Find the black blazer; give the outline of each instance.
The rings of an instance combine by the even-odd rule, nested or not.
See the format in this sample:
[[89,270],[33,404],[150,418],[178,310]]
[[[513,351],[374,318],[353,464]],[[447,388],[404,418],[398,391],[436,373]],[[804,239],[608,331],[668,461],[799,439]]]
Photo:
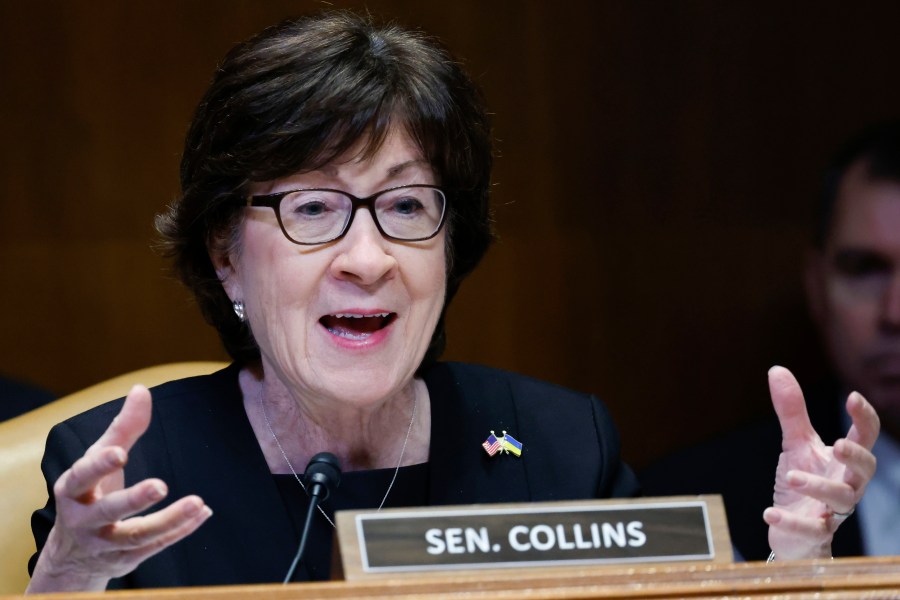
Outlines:
[[[440,362],[423,373],[431,399],[432,423],[429,462],[431,475],[427,496],[429,505],[557,500],[632,496],[638,493],[636,478],[620,460],[618,436],[604,405],[594,397],[518,375],[473,365]],[[280,582],[295,552],[297,540],[286,509],[244,411],[238,381],[239,365],[233,365],[215,374],[175,381],[153,388],[153,414],[150,428],[134,447],[125,470],[126,486],[154,475],[167,482],[170,500],[197,493],[214,510],[214,515],[191,536],[150,559],[126,577],[111,582],[110,587],[155,587]],[[103,405],[57,425],[50,433],[42,466],[51,496],[46,507],[34,513],[31,523],[39,552],[54,521],[53,482],[99,437],[122,406],[122,399]],[[490,432],[506,429],[525,445],[521,457],[489,458],[481,445]],[[28,564],[32,571],[37,555]]]

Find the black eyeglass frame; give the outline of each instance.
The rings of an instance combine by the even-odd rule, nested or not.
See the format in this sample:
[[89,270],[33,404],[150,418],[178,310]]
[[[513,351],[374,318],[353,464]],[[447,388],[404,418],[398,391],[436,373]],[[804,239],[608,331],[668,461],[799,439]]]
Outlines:
[[[379,191],[367,197],[361,198],[342,190],[327,188],[307,188],[295,189],[263,195],[248,195],[245,200],[246,206],[251,207],[269,207],[273,209],[282,232],[289,241],[298,245],[311,246],[330,243],[344,237],[352,225],[357,209],[361,207],[367,208],[380,234],[386,239],[403,242],[416,242],[431,239],[439,233],[445,224],[447,213],[447,195],[439,186],[427,184],[411,184],[394,187]],[[282,220],[280,209],[280,204],[284,197],[297,192],[311,192],[316,191],[337,193],[347,197],[351,200],[351,207],[348,219],[339,233],[335,236],[324,241],[310,242],[301,242],[291,237]],[[413,238],[400,238],[389,234],[384,231],[375,211],[375,200],[386,193],[409,188],[426,188],[438,192],[443,200],[442,210],[439,222],[433,233],[425,237]]]

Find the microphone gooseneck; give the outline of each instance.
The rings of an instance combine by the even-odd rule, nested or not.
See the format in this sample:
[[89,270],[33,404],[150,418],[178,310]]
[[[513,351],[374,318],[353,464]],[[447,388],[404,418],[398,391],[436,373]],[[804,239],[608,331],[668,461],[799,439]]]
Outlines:
[[313,516],[320,501],[325,501],[339,485],[341,477],[341,472],[339,462],[336,456],[328,452],[317,453],[312,457],[304,473],[305,489],[310,498],[309,504],[297,552],[283,582],[286,584],[290,582],[304,552]]

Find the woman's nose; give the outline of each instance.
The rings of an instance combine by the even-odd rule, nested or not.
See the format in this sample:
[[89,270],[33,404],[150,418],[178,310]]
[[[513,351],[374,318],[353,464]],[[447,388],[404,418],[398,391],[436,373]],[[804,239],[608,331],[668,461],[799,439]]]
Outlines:
[[335,277],[368,286],[393,275],[397,267],[397,260],[388,250],[391,243],[382,236],[369,212],[364,209],[358,209],[351,225],[344,237],[338,242],[339,254],[332,263],[332,273]]

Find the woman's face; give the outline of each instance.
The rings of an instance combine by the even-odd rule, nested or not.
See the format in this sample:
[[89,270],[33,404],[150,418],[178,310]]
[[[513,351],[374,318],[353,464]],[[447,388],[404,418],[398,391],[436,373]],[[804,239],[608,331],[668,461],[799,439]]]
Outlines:
[[[360,407],[375,404],[409,384],[426,351],[443,306],[445,294],[445,232],[422,242],[398,242],[382,238],[368,210],[359,208],[346,235],[337,241],[314,246],[302,246],[290,242],[283,234],[271,207],[245,208],[238,248],[226,256],[212,257],[229,298],[243,301],[251,330],[259,346],[268,379],[274,373],[298,398],[314,402],[336,400]],[[362,198],[394,186],[413,184],[437,184],[435,173],[403,130],[393,129],[379,150],[368,159],[360,159],[354,151],[321,169],[251,186],[252,195],[304,188],[334,188]]]

